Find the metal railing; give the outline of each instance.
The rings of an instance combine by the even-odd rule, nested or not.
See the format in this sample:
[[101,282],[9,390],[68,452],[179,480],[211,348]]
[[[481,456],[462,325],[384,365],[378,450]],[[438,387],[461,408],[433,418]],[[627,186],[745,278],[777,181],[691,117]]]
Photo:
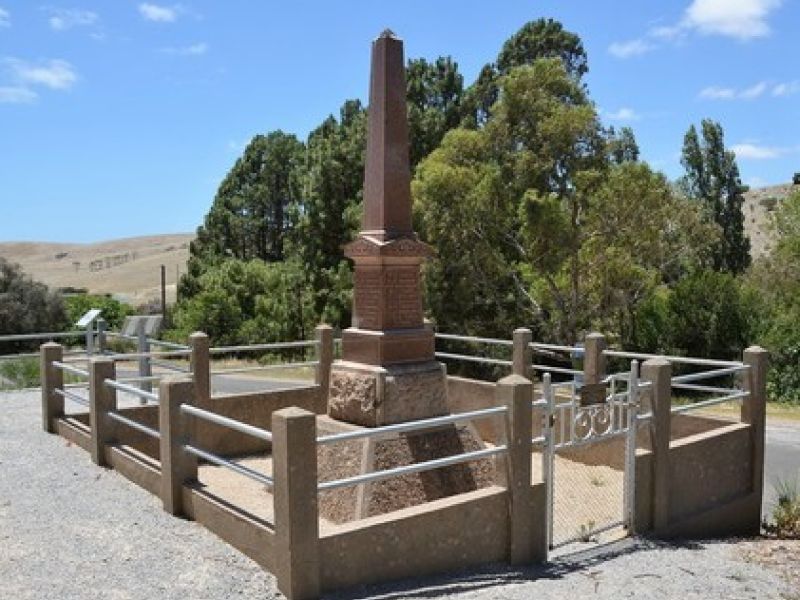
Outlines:
[[[438,351],[434,354],[436,358],[484,364],[496,366],[509,367],[513,366],[513,361],[482,356]],[[454,341],[483,345],[507,347],[513,347],[513,341],[503,339],[439,333],[435,333],[434,338],[439,340]]]
[[[430,418],[366,429],[333,434],[317,438],[317,444],[322,445],[371,438],[377,439],[395,436],[400,433],[418,432],[472,420],[496,417],[506,413],[507,407],[502,406]],[[494,447],[471,451],[392,468],[319,483],[317,491],[324,491],[370,483],[401,476],[484,459],[507,452],[507,445],[498,445]]]
[[[273,437],[271,432],[201,408],[187,404],[181,404],[179,409],[182,414],[188,415],[238,432],[271,443]],[[201,459],[216,465],[226,468],[251,479],[270,488],[275,487],[273,478],[248,467],[234,462],[219,455],[202,449],[190,444],[184,444],[183,449],[187,452]]]
[[748,392],[738,387],[722,387],[718,385],[707,385],[695,383],[710,380],[739,376],[749,372],[750,366],[739,362],[732,362],[730,366],[672,377],[671,384],[672,389],[685,390],[689,392],[711,394],[711,398],[699,400],[686,404],[680,404],[671,407],[671,413],[679,414],[710,407],[734,401],[740,401],[749,396]]
[[[238,346],[222,346],[209,348],[209,356],[225,354],[234,354],[246,352],[256,352],[263,351],[318,347],[320,343],[316,340],[302,340],[298,341],[253,344]],[[226,375],[270,370],[315,367],[319,365],[318,359],[308,361],[295,361],[287,363],[274,363],[212,370],[208,373],[212,376]]]
[[110,379],[105,379],[103,383],[105,386],[113,388],[119,391],[125,392],[154,403],[158,404],[159,398],[157,394],[140,389],[131,385]]

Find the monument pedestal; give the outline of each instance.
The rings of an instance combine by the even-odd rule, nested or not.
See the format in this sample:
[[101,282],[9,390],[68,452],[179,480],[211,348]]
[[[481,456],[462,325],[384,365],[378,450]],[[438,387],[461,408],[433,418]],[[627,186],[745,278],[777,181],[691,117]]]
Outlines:
[[[496,481],[495,463],[491,458],[393,478],[376,482],[322,492],[319,498],[320,515],[329,521],[342,523],[387,513],[442,498],[494,485]],[[321,482],[389,469],[481,449],[484,445],[472,424],[446,425],[435,429],[383,437],[356,440],[318,446],[318,471]],[[322,416],[317,419],[318,436],[362,429],[363,428]]]
[[380,366],[344,361],[336,361],[331,370],[328,404],[328,415],[334,419],[367,427],[373,427],[448,414],[445,366],[435,361],[430,361]]

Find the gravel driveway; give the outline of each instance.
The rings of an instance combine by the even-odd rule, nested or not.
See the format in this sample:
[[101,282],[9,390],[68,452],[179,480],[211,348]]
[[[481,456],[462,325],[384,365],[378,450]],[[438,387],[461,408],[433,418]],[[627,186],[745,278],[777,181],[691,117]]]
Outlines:
[[[0,598],[73,599],[116,598],[151,600],[169,598],[184,599],[279,598],[273,577],[199,525],[164,514],[159,500],[114,472],[94,466],[86,452],[40,430],[39,392],[0,393],[0,558]],[[478,599],[501,598],[679,598],[683,599],[800,598],[800,590],[790,590],[774,572],[740,560],[736,545],[728,541],[678,546],[640,540],[624,540],[601,551],[561,559],[549,565],[517,571],[500,566],[448,576],[353,590],[333,596],[340,599],[373,597],[389,599],[445,597]]]

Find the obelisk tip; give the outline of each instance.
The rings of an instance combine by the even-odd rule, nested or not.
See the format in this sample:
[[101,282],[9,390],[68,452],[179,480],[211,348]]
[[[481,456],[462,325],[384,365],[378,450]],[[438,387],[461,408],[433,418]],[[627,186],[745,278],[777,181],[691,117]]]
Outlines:
[[377,39],[385,38],[394,39],[396,40],[399,39],[395,33],[390,29],[386,27],[380,34]]

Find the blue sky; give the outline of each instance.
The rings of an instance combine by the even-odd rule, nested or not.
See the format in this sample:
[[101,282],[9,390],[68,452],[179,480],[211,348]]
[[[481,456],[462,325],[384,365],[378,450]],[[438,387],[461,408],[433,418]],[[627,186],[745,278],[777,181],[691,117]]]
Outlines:
[[278,128],[304,136],[348,97],[366,98],[370,40],[388,26],[405,40],[407,57],[453,56],[469,84],[483,64],[494,59],[503,41],[528,20],[551,16],[582,37],[589,56],[588,86],[606,124],[633,126],[645,159],[672,178],[680,176],[679,151],[687,125],[708,116],[723,123],[728,146],[736,149],[744,181],[756,185],[787,182],[800,167],[800,4],[797,0],[691,0],[650,2],[630,0],[524,2],[420,1],[392,2],[252,2],[87,0],[0,0],[0,241],[21,240],[90,242],[120,237],[194,230],[208,209],[220,181],[252,135]]

